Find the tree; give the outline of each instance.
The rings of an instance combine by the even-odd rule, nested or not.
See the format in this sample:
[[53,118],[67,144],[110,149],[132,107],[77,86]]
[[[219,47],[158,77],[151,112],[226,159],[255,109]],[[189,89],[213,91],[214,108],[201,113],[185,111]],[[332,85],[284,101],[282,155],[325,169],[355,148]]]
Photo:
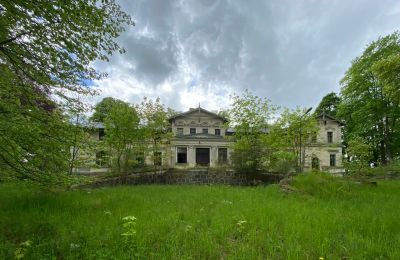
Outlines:
[[270,103],[270,101],[265,98],[261,98],[252,94],[247,89],[242,96],[233,96],[231,108],[229,110],[229,115],[232,125],[235,129],[234,134],[235,141],[233,145],[232,161],[234,166],[238,171],[250,173],[262,169],[263,165],[263,157],[265,150],[262,140],[268,130],[269,124],[273,117],[277,108]]
[[371,160],[371,146],[364,141],[361,137],[356,137],[353,139],[348,141],[347,153],[349,157],[349,161],[347,162],[346,163],[348,169],[360,175],[362,171],[363,170],[367,168],[368,168],[369,164],[368,165],[370,158]]
[[158,166],[162,166],[162,161],[163,157],[162,150],[162,146],[168,143],[172,137],[172,133],[167,130],[170,126],[168,120],[168,110],[160,103],[160,99],[158,98],[154,101],[145,97],[141,104],[137,108],[144,126],[144,139],[149,140],[151,143],[150,147],[152,160],[155,168]]
[[[114,40],[124,29],[126,25],[133,24],[129,16],[120,10],[119,6],[112,0],[98,1],[93,0],[51,1],[20,1],[3,1],[0,5],[0,109],[0,164],[8,176],[33,180],[48,184],[50,174],[66,172],[69,158],[69,148],[66,141],[68,134],[67,130],[70,122],[65,118],[60,103],[78,102],[69,93],[91,93],[93,89],[86,86],[92,80],[105,76],[92,67],[94,60],[105,60],[114,51],[124,52]],[[41,181],[41,174],[46,181]]]
[[113,106],[117,104],[121,104],[121,105],[125,103],[124,101],[110,97],[104,97],[100,102],[95,105],[93,114],[92,115],[90,119],[95,122],[104,122],[106,117],[108,116]]
[[316,109],[314,113],[315,115],[326,114],[331,116],[336,117],[337,112],[337,108],[340,103],[340,99],[335,92],[332,92],[324,96]]
[[298,108],[291,110],[285,108],[278,119],[272,127],[268,137],[267,143],[271,151],[270,153],[272,165],[277,164],[279,165],[282,160],[289,163],[291,162],[296,169],[301,172],[304,167],[305,159],[305,148],[311,137],[318,129],[318,126],[315,117],[312,115],[308,114],[309,110]]
[[128,161],[131,155],[132,150],[140,138],[141,136],[139,126],[139,117],[135,109],[127,103],[121,103],[119,102],[112,105],[108,115],[107,116],[104,121],[105,125],[105,140],[110,148],[110,155],[114,158],[113,167],[114,165],[117,174],[123,173],[127,174],[128,166]]
[[379,160],[383,165],[400,154],[399,139],[399,97],[398,56],[400,52],[400,36],[398,31],[387,36],[381,38],[369,44],[361,56],[353,60],[352,64],[341,81],[342,86],[341,95],[342,101],[339,106],[338,115],[345,123],[344,137],[345,141],[360,137],[373,147],[374,160]]

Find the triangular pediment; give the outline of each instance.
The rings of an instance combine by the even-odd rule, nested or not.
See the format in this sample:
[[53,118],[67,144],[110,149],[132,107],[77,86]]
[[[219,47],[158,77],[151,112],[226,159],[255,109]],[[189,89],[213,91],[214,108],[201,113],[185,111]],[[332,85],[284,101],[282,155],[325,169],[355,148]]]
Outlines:
[[170,118],[169,119],[170,122],[182,119],[188,120],[189,122],[196,123],[200,120],[198,119],[203,119],[207,118],[220,120],[225,123],[226,121],[227,123],[227,119],[217,114],[204,109],[200,107],[195,109],[189,109],[191,110],[176,115]]

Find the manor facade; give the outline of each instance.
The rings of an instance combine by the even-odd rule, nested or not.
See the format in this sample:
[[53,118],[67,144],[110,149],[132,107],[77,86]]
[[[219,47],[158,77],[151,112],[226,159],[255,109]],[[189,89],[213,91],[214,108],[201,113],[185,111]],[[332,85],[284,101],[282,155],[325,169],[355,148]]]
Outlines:
[[204,166],[209,166],[214,167],[220,164],[229,164],[230,153],[229,144],[231,141],[226,137],[231,134],[225,125],[226,119],[216,114],[199,107],[174,116],[169,119],[174,136],[171,141],[170,148],[171,155],[170,160],[170,166],[173,168],[187,167]]
[[[233,130],[227,127],[227,119],[219,115],[199,107],[190,109],[186,112],[175,115],[169,119],[170,126],[173,136],[169,143],[164,145],[159,157],[162,159],[155,163],[151,158],[155,157],[148,154],[141,155],[143,164],[150,165],[160,165],[165,168],[215,167],[219,165],[227,165],[231,164],[231,145],[234,141],[233,134]],[[321,170],[331,172],[343,172],[342,159],[342,144],[341,133],[342,123],[338,120],[328,115],[322,114],[316,117],[319,126],[318,130],[313,137],[305,141],[303,154],[304,166],[305,171],[313,169]],[[101,140],[104,135],[104,127],[99,123],[93,135],[95,139]],[[105,162],[101,158],[106,153],[103,151],[98,151],[95,160],[98,166],[103,166],[97,162]]]

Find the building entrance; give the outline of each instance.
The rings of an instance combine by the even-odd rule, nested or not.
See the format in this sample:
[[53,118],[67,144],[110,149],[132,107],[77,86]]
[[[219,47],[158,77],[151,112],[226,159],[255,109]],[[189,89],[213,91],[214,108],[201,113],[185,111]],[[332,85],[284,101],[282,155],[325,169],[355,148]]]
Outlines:
[[196,163],[197,165],[208,166],[210,163],[210,148],[196,148]]

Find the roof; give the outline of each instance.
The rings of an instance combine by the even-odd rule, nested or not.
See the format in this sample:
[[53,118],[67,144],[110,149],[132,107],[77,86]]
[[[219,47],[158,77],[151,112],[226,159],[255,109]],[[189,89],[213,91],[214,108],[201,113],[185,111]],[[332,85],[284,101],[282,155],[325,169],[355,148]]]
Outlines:
[[203,112],[212,116],[219,118],[225,122],[229,122],[228,121],[225,117],[223,117],[217,114],[207,110],[200,107],[193,109],[188,109],[190,110],[182,113],[180,113],[169,118],[168,121],[171,122],[175,119],[179,117],[183,117],[190,114],[194,113],[198,113]]
[[340,125],[344,125],[344,123],[338,119],[330,115],[323,113],[322,113],[318,115],[317,114],[316,119],[320,119],[323,120],[327,119],[338,122]]

